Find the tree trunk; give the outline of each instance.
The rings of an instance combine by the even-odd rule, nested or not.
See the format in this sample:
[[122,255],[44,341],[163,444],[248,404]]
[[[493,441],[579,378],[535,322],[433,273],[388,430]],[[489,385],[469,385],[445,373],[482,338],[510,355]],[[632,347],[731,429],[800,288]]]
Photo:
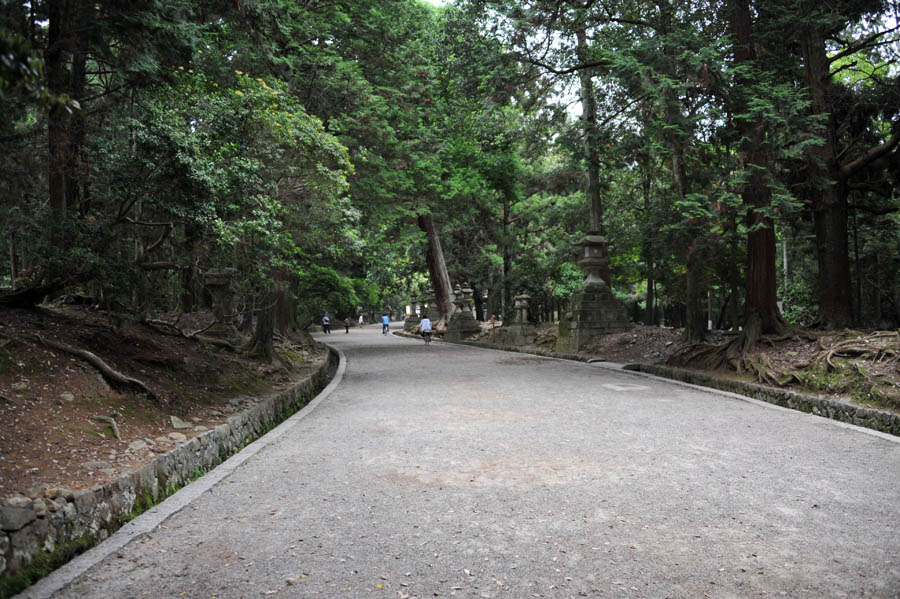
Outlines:
[[281,361],[274,349],[274,342],[276,294],[273,290],[268,290],[261,297],[256,312],[256,326],[254,334],[248,345],[248,355],[261,357],[270,362]]
[[193,291],[194,287],[195,271],[193,265],[189,265],[181,267],[180,277],[181,287],[180,298],[180,308],[183,313],[190,313],[194,311],[195,299],[195,295]]
[[497,312],[496,309],[496,292],[493,283],[493,274],[489,273],[488,291],[487,304],[487,317],[489,321]]
[[870,294],[874,309],[873,318],[873,324],[877,327],[881,327],[883,318],[881,303],[881,274],[879,260],[879,253],[875,252],[872,258],[872,277],[870,280]]
[[726,322],[726,317],[729,313],[728,307],[734,294],[729,292],[725,297],[721,305],[715,326],[716,330],[723,330],[726,324],[733,326],[732,324]]
[[[49,111],[48,118],[48,181],[50,218],[49,229],[51,244],[61,249],[63,244],[61,233],[66,217],[66,190],[65,171],[69,156],[68,115],[66,108],[58,103],[54,103]],[[69,94],[67,85],[68,73],[64,50],[64,41],[67,34],[66,21],[69,16],[66,9],[68,2],[61,0],[47,0],[48,20],[48,39],[44,57],[48,91],[54,98]]]
[[804,83],[807,88],[813,114],[827,116],[824,144],[811,150],[809,164],[813,182],[816,187],[813,191],[813,205],[819,273],[818,289],[819,295],[819,312],[817,323],[826,328],[843,328],[851,325],[853,321],[850,262],[848,240],[848,206],[849,180],[852,175],[876,159],[894,150],[900,143],[900,132],[895,132],[887,142],[872,148],[855,158],[844,156],[837,142],[837,128],[842,124],[834,121],[829,89],[831,77],[831,67],[826,45],[826,33],[822,25],[811,23],[802,30],[801,41],[804,63]]
[[442,316],[449,316],[452,311],[452,303],[450,298],[451,286],[439,238],[433,222],[433,216],[429,213],[418,216],[418,224],[421,230],[426,233],[428,244],[428,250],[426,256],[430,277],[438,308]]
[[[687,248],[686,261],[686,282],[685,319],[683,337],[685,342],[692,343],[699,343],[706,337],[706,328],[700,307],[704,289],[701,272],[703,263],[699,238],[703,234],[694,226],[690,224],[687,231],[691,241]],[[671,143],[672,155],[672,169],[675,187],[679,200],[684,201],[688,195],[687,178],[684,165],[682,145],[675,140]]]
[[813,206],[818,266],[818,284],[819,312],[817,323],[827,328],[843,328],[852,324],[852,310],[850,292],[850,269],[847,236],[848,231],[845,183],[842,179],[836,152],[836,125],[831,118],[827,91],[830,77],[830,65],[826,51],[824,32],[820,26],[812,24],[803,29],[801,43],[804,61],[804,82],[807,88],[813,114],[829,115],[824,140],[824,144],[811,150],[810,167],[814,186],[818,182],[818,189],[813,191]]
[[648,266],[647,289],[644,318],[644,323],[648,326],[652,326],[656,324],[655,317],[655,281],[653,275],[653,266],[651,262]]
[[15,231],[11,229],[9,240],[9,261],[10,271],[11,289],[16,290],[17,286],[18,272],[17,263],[16,248]]
[[508,317],[507,311],[511,311],[512,305],[512,292],[509,279],[509,274],[511,270],[511,263],[510,248],[511,200],[510,193],[504,190],[503,211],[502,257],[502,283],[501,304],[499,312],[502,321]]
[[[768,167],[768,160],[765,152],[762,127],[757,123],[751,123],[744,119],[737,119],[737,125],[743,139],[740,151],[743,162],[752,173],[742,192],[742,202],[747,209],[748,243],[748,268],[746,278],[745,320],[747,331],[763,333],[782,332],[784,325],[777,304],[776,264],[777,256],[773,220],[766,215],[771,202],[771,194],[765,178],[759,169]],[[752,22],[748,0],[729,0],[731,33],[734,40],[734,58],[737,65],[755,66],[757,58],[752,39]],[[746,100],[739,100],[734,113],[740,114],[745,112]],[[744,78],[739,78],[738,83],[742,83]]]
[[253,315],[255,310],[254,297],[252,294],[248,294],[243,308],[241,314],[241,319],[239,329],[240,333],[249,334],[253,329]]
[[[647,326],[652,326],[656,324],[655,297],[655,280],[653,247],[649,237],[649,230],[642,237],[642,255],[647,268],[647,289],[644,322]],[[644,204],[644,214],[649,216],[651,208],[650,196],[652,181],[647,169],[641,166],[641,185]]]
[[859,231],[856,211],[854,209],[852,218],[853,232],[854,258],[854,268],[855,296],[853,304],[855,308],[854,315],[854,322],[863,322],[864,306],[862,287],[862,271],[859,252]]
[[481,291],[478,287],[479,286],[472,284],[473,294],[473,299],[476,315],[475,313],[476,320],[480,321],[484,321],[483,313],[484,315],[484,303]]
[[689,250],[686,267],[686,293],[684,341],[688,343],[699,343],[704,340],[707,330],[705,314],[703,308],[704,285],[702,272],[703,266],[703,260],[699,252],[697,242]]
[[[86,184],[82,152],[86,134],[84,110],[75,110],[69,115],[68,132],[68,148],[64,173],[65,180],[66,210],[74,214],[81,214],[84,207],[82,203],[84,199],[83,191]],[[86,69],[87,55],[83,49],[79,47],[73,57],[70,78],[71,97],[80,103],[84,101],[84,92],[86,81]],[[87,11],[87,8],[81,8],[78,12]],[[84,19],[84,14],[78,16]]]
[[280,269],[276,276],[276,297],[275,320],[275,330],[282,334],[286,335],[298,329],[296,300],[293,293],[291,293],[291,288],[295,288],[297,281],[292,282],[292,276],[284,269]]
[[[586,194],[589,213],[589,233],[604,236],[602,203],[599,180],[600,166],[597,135],[596,101],[592,78],[592,69],[579,69],[582,105],[583,145],[584,156],[586,163]],[[576,31],[579,59],[585,63],[587,46],[585,30],[582,28]],[[607,262],[600,272],[601,277],[607,286],[611,288],[611,272]],[[607,258],[605,245],[601,247],[602,257]]]

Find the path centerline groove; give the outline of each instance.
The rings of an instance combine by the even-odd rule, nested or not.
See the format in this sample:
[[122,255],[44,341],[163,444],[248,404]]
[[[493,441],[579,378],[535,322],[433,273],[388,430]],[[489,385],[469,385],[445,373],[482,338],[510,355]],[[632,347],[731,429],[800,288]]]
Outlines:
[[54,593],[52,597],[659,597],[842,596],[899,597],[900,585],[900,444],[796,412],[774,409],[650,377],[547,358],[385,336],[374,326],[323,338],[347,356],[343,379],[320,405],[153,530],[134,539]]

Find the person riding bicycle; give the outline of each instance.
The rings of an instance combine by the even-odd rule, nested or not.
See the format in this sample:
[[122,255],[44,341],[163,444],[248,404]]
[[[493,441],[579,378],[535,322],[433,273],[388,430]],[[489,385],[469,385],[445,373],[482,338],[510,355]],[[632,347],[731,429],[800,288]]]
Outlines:
[[383,327],[383,334],[387,334],[389,330],[390,319],[388,315],[387,314],[383,314],[382,318],[381,316],[381,320]]
[[430,320],[426,315],[421,319],[420,326],[420,330],[423,337],[426,345],[430,343],[431,339],[432,331],[432,324]]

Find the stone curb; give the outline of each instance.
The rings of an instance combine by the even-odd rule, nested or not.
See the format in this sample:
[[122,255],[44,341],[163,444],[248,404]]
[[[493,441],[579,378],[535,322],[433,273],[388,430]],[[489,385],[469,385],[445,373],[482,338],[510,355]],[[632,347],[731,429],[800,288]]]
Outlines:
[[779,406],[823,417],[893,435],[900,436],[900,415],[877,409],[854,405],[842,402],[749,382],[729,379],[705,373],[658,365],[634,364],[625,368],[661,377],[746,396]]
[[[124,473],[108,483],[77,492],[60,489],[49,498],[33,500],[29,506],[0,507],[0,511],[25,509],[33,511],[35,517],[28,521],[17,512],[15,523],[4,517],[0,518],[5,523],[0,533],[0,579],[12,577],[37,555],[52,552],[56,547],[87,538],[104,541],[134,509],[138,499],[157,501],[161,493],[181,488],[175,495],[144,513],[159,512],[164,505],[189,489],[201,486],[188,484],[197,473],[208,471],[221,464],[220,468],[229,472],[235,468],[234,460],[252,447],[259,445],[250,455],[269,442],[263,443],[261,438],[222,463],[225,458],[241,448],[247,441],[258,437],[283,420],[286,413],[295,413],[286,420],[293,421],[302,413],[318,404],[325,392],[316,395],[325,385],[333,364],[338,360],[338,373],[343,366],[342,354],[329,346],[326,360],[311,375],[287,389],[262,398],[252,407],[228,418],[226,422],[195,437],[149,462],[136,471]],[[20,597],[37,597],[33,590],[42,585],[47,578],[25,591]],[[131,528],[143,515],[122,527]],[[272,437],[279,426],[262,438]]]
[[[560,359],[590,363],[598,360],[583,355],[572,353],[562,353],[551,350],[531,350],[518,347],[499,344],[460,340],[448,340],[442,337],[433,337],[433,340],[441,341],[454,344],[501,351],[507,351],[517,353],[526,353],[543,357]],[[421,336],[406,332],[394,331],[394,335],[410,338],[421,339]]]
[[[788,390],[742,381],[729,379],[691,370],[646,364],[630,364],[623,366],[625,370],[643,373],[748,397],[785,408],[812,414],[818,416],[900,437],[900,415],[881,410],[808,395]],[[588,358],[584,355],[535,350],[469,341],[444,341],[450,343],[487,349],[529,354],[543,357],[592,363],[605,361]],[[419,338],[415,335],[397,332],[398,336]]]

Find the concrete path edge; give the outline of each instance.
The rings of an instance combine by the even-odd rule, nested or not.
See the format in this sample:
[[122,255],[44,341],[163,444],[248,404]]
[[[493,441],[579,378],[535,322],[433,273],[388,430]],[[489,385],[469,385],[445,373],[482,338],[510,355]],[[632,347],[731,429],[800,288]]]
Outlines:
[[324,344],[339,356],[339,361],[334,377],[326,387],[304,407],[267,433],[195,481],[187,485],[165,500],[124,525],[104,541],[60,567],[18,595],[13,599],[47,599],[91,568],[142,535],[150,533],[166,520],[181,511],[196,499],[214,487],[248,460],[280,438],[316,409],[339,385],[346,369],[346,358],[343,352],[332,346]]

